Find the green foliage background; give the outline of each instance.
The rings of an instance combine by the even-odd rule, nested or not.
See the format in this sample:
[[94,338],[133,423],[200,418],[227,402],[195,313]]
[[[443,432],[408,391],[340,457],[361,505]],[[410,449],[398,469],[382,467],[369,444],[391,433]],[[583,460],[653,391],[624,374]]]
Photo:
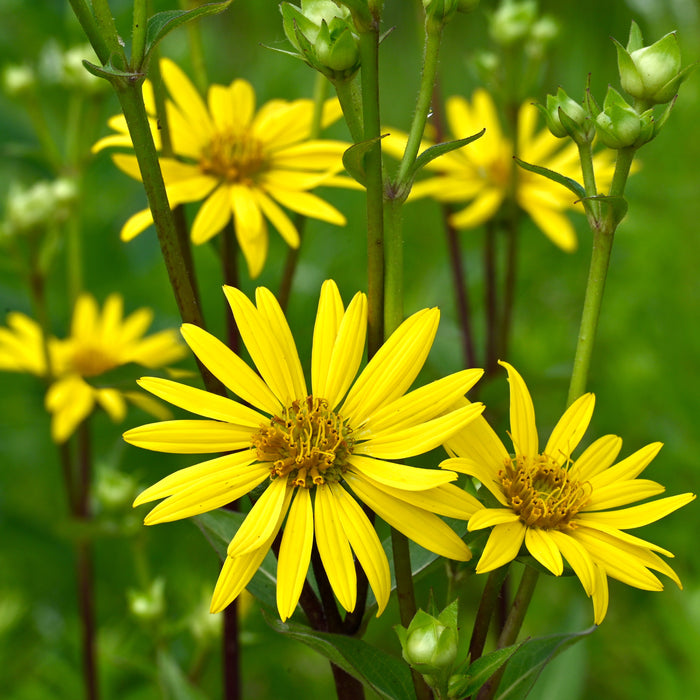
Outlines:
[[[700,405],[697,362],[700,351],[699,303],[700,140],[695,137],[700,113],[700,80],[696,74],[686,83],[666,129],[642,154],[643,168],[628,184],[630,211],[617,236],[590,383],[598,402],[589,436],[613,432],[624,437],[623,456],[656,439],[666,444],[645,475],[666,484],[669,495],[697,489]],[[79,630],[75,601],[72,536],[55,450],[50,442],[41,386],[32,377],[0,374],[0,695],[15,700],[44,700],[81,697]],[[216,697],[220,694],[219,649],[214,640],[200,671],[201,692],[181,685],[178,668],[191,671],[195,649],[188,620],[211,592],[220,566],[214,553],[190,521],[143,529],[138,515],[102,513],[96,544],[101,685],[105,698]],[[637,534],[672,550],[685,589],[681,594],[670,581],[664,593],[647,593],[612,582],[610,610],[602,627],[555,662],[545,673],[533,698],[684,698],[700,696],[700,561],[698,557],[699,509],[695,503]],[[521,238],[518,295],[511,361],[524,376],[533,394],[541,433],[546,434],[563,409],[588,263],[590,237],[582,217],[575,215],[580,247],[573,255],[562,254],[529,223]],[[83,211],[86,287],[102,300],[114,289],[124,294],[127,310],[146,305],[157,310],[157,327],[177,326],[178,318],[152,229],[126,246],[117,236],[125,218],[146,205],[139,184],[118,173],[104,153],[90,162]],[[624,41],[634,17],[650,42],[677,27],[685,60],[700,58],[700,10],[696,1],[548,2],[539,5],[561,20],[562,30],[539,100],[559,85],[578,97],[590,71],[594,93],[601,100],[608,82],[618,85],[612,35]],[[243,76],[253,83],[259,100],[310,96],[314,77],[307,67],[260,46],[286,47],[275,0],[237,0],[225,14],[202,21],[208,72],[215,83]],[[327,190],[324,195],[349,216],[345,230],[310,221],[289,312],[303,358],[308,349],[319,287],[324,278],[335,277],[346,300],[366,285],[362,199],[359,193]],[[439,304],[443,318],[427,372],[436,375],[459,369],[461,358],[444,238],[436,205],[422,200],[406,209],[407,312]],[[310,651],[271,632],[254,604],[244,619],[243,658],[245,697],[331,697],[333,690],[327,663]],[[3,63],[33,62],[49,40],[66,47],[83,40],[64,1],[0,0],[0,55]],[[387,0],[386,25],[397,25],[383,46],[383,122],[406,129],[410,118],[420,57],[416,2]],[[30,125],[18,105],[0,95],[0,199],[14,180],[27,184],[51,176],[42,163]],[[576,579],[541,578],[526,625],[528,635],[572,631],[590,626],[592,610]],[[190,462],[184,458],[154,455],[123,445],[118,428],[101,415],[95,420],[97,468],[113,464],[145,485]],[[447,30],[441,69],[444,94],[470,95],[477,83],[466,59],[487,41],[482,10],[471,17],[458,17]],[[144,546],[152,575],[166,579],[168,648],[128,614],[125,591],[138,585],[132,554],[133,545]],[[0,311],[30,310],[24,289],[5,261],[0,261]],[[461,234],[475,305],[481,301],[481,231]],[[63,268],[55,268],[49,304],[57,333],[66,328],[68,317]],[[218,285],[202,283],[205,311],[213,333],[224,333],[224,300]],[[246,292],[261,284],[275,288],[286,250],[273,235],[269,262],[259,280],[242,282]],[[395,618],[391,604],[383,620],[372,622],[367,639],[400,651],[389,621]],[[505,415],[508,387],[502,376],[481,394],[495,415]],[[200,280],[218,279],[217,259],[207,245],[195,251]],[[188,69],[186,30],[167,38],[162,51]],[[42,95],[56,130],[64,116],[65,98],[56,87]],[[128,36],[130,2],[112,2],[119,28]],[[432,585],[440,596],[440,569],[419,584],[423,601]],[[118,110],[112,97],[105,112],[95,117],[97,134],[106,134],[105,118]],[[463,595],[477,605],[479,580]],[[133,412],[124,428],[144,422],[146,416]],[[175,3],[158,1],[155,9],[171,9]],[[348,139],[340,126],[332,134]]]

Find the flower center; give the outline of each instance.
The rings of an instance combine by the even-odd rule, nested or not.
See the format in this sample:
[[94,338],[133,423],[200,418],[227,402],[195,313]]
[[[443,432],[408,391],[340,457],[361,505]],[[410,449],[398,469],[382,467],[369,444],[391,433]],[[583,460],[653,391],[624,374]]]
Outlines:
[[204,150],[200,159],[199,166],[203,173],[215,176],[230,182],[248,185],[253,184],[255,176],[266,166],[261,142],[249,137],[247,132],[235,133],[231,131],[225,131],[215,134],[208,145]]
[[503,469],[498,472],[505,494],[514,512],[518,514],[522,522],[529,527],[565,530],[573,528],[569,521],[587,504],[591,494],[590,482],[585,481],[581,482],[571,478],[567,467],[559,466],[549,455],[541,454],[533,458],[518,456],[514,459],[506,461]]
[[113,357],[101,347],[94,345],[89,345],[83,344],[75,348],[71,360],[72,368],[83,377],[92,377],[100,375],[118,366],[119,363],[115,361]]
[[337,482],[348,467],[348,458],[352,451],[353,441],[350,437],[351,429],[344,423],[343,418],[329,409],[327,401],[310,396],[305,399],[294,401],[290,407],[284,409],[282,416],[274,416],[270,421],[270,426],[264,425],[250,438],[257,451],[257,460],[271,463],[271,478],[286,477],[291,485],[309,488],[329,482]]

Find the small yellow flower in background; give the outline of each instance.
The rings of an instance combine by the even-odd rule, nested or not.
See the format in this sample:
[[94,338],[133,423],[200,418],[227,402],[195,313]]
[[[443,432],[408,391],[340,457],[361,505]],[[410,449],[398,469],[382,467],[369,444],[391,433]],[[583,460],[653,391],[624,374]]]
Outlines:
[[442,467],[475,476],[500,503],[502,507],[482,508],[469,519],[470,531],[493,527],[476,569],[477,573],[491,571],[510,562],[519,554],[522,544],[540,564],[557,576],[563,573],[563,556],[579,578],[587,594],[593,601],[595,623],[600,624],[606,615],[608,604],[608,576],[640,589],[662,590],[663,584],[651,571],[658,571],[668,576],[681,587],[680,580],[671,567],[656,554],[673,557],[670,552],[624,531],[657,521],[693,500],[696,496],[690,493],[669,497],[622,509],[610,510],[664,492],[664,487],[653,481],[636,478],[659,452],[662,443],[652,443],[614,465],[623,441],[618,436],[608,435],[595,441],[576,458],[571,457],[591,421],[595,400],[593,394],[585,394],[569,407],[558,422],[542,452],[539,447],[533,403],[523,379],[511,365],[501,362],[508,372],[510,387],[510,420],[513,457],[481,416],[447,442],[447,449],[457,457],[443,461]]
[[[446,115],[452,137],[457,140],[486,129],[483,136],[465,147],[443,155],[428,164],[425,169],[439,174],[416,182],[413,186],[409,199],[429,196],[443,203],[470,203],[450,217],[450,221],[458,230],[478,227],[494,216],[513,188],[516,202],[529,215],[540,230],[556,245],[566,251],[574,251],[577,246],[576,231],[563,211],[570,208],[582,212],[583,208],[566,188],[542,176],[519,168],[513,160],[512,142],[503,135],[495,105],[490,95],[484,89],[476,89],[470,103],[461,96],[450,97],[446,103]],[[529,100],[521,106],[518,117],[518,157],[525,162],[545,167],[582,183],[582,178],[577,147],[572,142],[565,146],[546,129],[535,134],[538,111]],[[605,151],[593,157],[599,191],[605,189],[612,181],[613,167],[611,154]],[[393,129],[391,134],[382,141],[383,150],[400,158],[408,137]],[[422,148],[434,145],[426,142]]]
[[[267,219],[291,248],[299,247],[299,233],[281,206],[294,212],[337,225],[345,225],[346,219],[337,209],[308,191],[320,185],[338,185],[346,181],[333,176],[343,169],[341,157],[350,144],[331,140],[309,140],[314,103],[308,99],[289,101],[277,99],[267,102],[256,113],[254,90],[246,80],[237,79],[228,86],[213,84],[209,89],[206,105],[185,74],[171,60],[163,59],[160,64],[164,82],[171,97],[166,106],[174,157],[160,157],[160,163],[171,207],[189,202],[204,201],[193,222],[191,237],[195,244],[204,243],[218,233],[233,219],[237,237],[252,277],[259,275],[268,254]],[[101,139],[92,151],[114,146],[133,148],[124,117],[120,115],[111,118],[108,125],[118,133]],[[131,217],[122,229],[121,238],[127,242],[153,223],[151,212],[148,208]],[[161,149],[152,86],[147,81],[144,86],[144,97],[156,146]],[[113,154],[115,164],[134,179],[141,179],[136,156]],[[322,128],[334,122],[341,116],[340,105],[335,97],[323,105]]]
[[46,407],[52,415],[51,433],[53,441],[61,443],[68,439],[82,421],[89,416],[97,405],[104,409],[115,422],[121,421],[126,413],[126,399],[156,416],[166,416],[170,413],[150,397],[137,391],[126,391],[110,386],[93,386],[90,382],[123,365],[134,363],[150,368],[163,367],[184,357],[185,349],[174,330],[165,330],[143,337],[153,318],[152,311],[144,307],[124,318],[122,297],[114,293],[108,297],[101,313],[93,296],[82,294],[77,300],[73,313],[70,337],[64,340],[48,338],[49,368],[47,362],[42,330],[35,321],[21,313],[8,314],[8,328],[0,328],[0,369],[32,373],[50,382],[46,397]]
[[327,280],[322,287],[314,330],[309,394],[292,333],[274,296],[264,287],[256,291],[256,306],[238,289],[223,287],[233,315],[259,375],[220,341],[194,325],[184,324],[181,334],[200,361],[245,404],[165,379],[143,378],[139,384],[158,397],[204,418],[150,424],[125,432],[125,441],[145,449],[173,453],[229,453],[176,472],[141,493],[134,505],[165,498],[144,520],[147,525],[171,521],[219,508],[247,494],[264,481],[267,485],[232,540],[211,601],[212,613],[227,607],[248,584],[286,519],[277,566],[277,605],[283,621],[294,613],[308,569],[314,539],[332,587],[341,605],[350,612],[356,605],[356,578],[353,554],[363,567],[382,613],[390,594],[389,564],[377,534],[355,497],[395,528],[425,548],[451,559],[466,560],[471,556],[466,544],[435,514],[466,518],[482,506],[472,497],[450,482],[457,478],[454,473],[411,467],[392,462],[432,450],[482,412],[482,404],[451,408],[480,378],[482,370],[465,370],[406,393],[423,366],[437,330],[440,311],[427,308],[412,315],[391,336],[355,380],[364,352],[367,317],[367,297],[359,292],[345,309],[335,283]]

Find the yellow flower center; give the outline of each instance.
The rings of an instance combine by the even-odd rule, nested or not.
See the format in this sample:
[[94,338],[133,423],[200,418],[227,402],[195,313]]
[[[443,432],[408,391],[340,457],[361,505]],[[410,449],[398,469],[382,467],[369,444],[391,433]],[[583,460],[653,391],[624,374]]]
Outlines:
[[96,345],[82,344],[74,349],[71,360],[72,368],[83,377],[92,377],[100,375],[116,367],[120,364],[102,347]]
[[204,149],[198,165],[203,173],[234,183],[249,185],[253,184],[255,177],[266,166],[262,144],[258,141],[250,137],[246,131],[237,133],[230,131],[224,131],[214,135],[208,146]]
[[565,530],[572,528],[571,520],[588,502],[591,492],[590,482],[572,479],[566,466],[561,466],[545,453],[532,458],[521,456],[506,461],[504,469],[500,470],[499,475],[505,494],[514,512],[518,514],[522,522],[529,527]]
[[270,421],[270,426],[264,425],[253,435],[251,440],[257,451],[257,460],[271,463],[271,478],[286,477],[291,485],[309,488],[329,482],[337,482],[348,467],[348,458],[352,451],[353,441],[350,437],[351,429],[344,422],[343,418],[329,409],[327,401],[310,396],[305,399],[294,401],[291,406],[285,409],[282,416],[274,416]]

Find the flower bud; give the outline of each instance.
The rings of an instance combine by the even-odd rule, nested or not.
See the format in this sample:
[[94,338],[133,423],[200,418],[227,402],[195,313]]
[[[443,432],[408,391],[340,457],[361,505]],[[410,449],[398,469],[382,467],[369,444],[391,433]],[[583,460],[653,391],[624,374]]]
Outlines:
[[283,19],[283,28],[288,39],[307,63],[333,81],[350,79],[360,66],[359,39],[354,32],[350,12],[347,8],[338,6],[331,0],[302,0],[301,8],[284,1],[280,6]]
[[95,492],[96,499],[106,512],[131,511],[131,505],[138,492],[138,485],[131,475],[112,468],[104,468],[98,471]]
[[618,58],[618,64],[622,88],[633,98],[651,104],[667,104],[675,95],[681,83],[689,75],[689,70],[681,71],[681,60],[680,49],[675,32],[669,33],[650,46],[641,46],[642,38],[637,25],[633,23],[627,48],[615,41]]
[[559,139],[569,136],[578,144],[591,143],[595,134],[595,128],[585,109],[578,103],[569,97],[562,88],[558,88],[557,96],[547,95],[546,108],[538,105],[545,117],[547,126],[552,134]]
[[449,672],[456,659],[458,641],[456,628],[444,624],[439,620],[424,612],[419,609],[407,629],[397,627],[402,649],[403,658],[414,668],[421,673],[433,676],[444,675]]
[[537,18],[537,5],[535,0],[505,0],[491,17],[490,26],[491,37],[497,43],[504,46],[508,46],[527,38]]
[[18,97],[30,91],[34,88],[36,81],[36,77],[33,69],[26,65],[9,65],[4,68],[2,75],[2,80],[3,88],[6,94],[11,97]]
[[612,149],[619,149],[642,144],[637,144],[642,128],[642,120],[634,108],[630,106],[614,88],[609,87],[604,103],[603,110],[596,118],[596,130],[601,141],[608,147]]
[[129,611],[134,617],[143,622],[149,624],[161,618],[165,611],[164,587],[165,583],[163,579],[159,578],[154,580],[147,590],[139,590],[131,589],[127,591],[127,595]]

